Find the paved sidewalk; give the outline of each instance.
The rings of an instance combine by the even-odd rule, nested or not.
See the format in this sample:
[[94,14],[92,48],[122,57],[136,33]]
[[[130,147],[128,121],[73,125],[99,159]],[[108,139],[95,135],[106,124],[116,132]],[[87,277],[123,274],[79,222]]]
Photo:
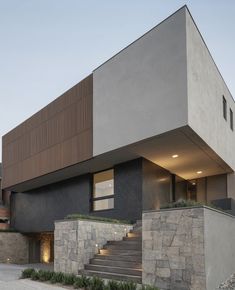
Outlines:
[[[0,289],[3,290],[65,290],[65,288],[59,287],[54,285],[50,285],[43,283],[38,282],[25,279],[19,279],[21,273],[24,268],[28,268],[31,266],[29,265],[22,266],[20,265],[0,264]],[[41,268],[41,266],[39,265],[35,265],[36,267],[34,268]]]

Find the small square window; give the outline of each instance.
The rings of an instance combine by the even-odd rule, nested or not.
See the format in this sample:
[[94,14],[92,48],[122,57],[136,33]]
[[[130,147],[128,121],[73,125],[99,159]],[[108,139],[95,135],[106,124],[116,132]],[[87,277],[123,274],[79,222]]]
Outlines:
[[227,102],[224,96],[223,97],[223,116],[226,121],[227,119]]
[[230,127],[232,131],[234,127],[233,122],[233,111],[231,109],[230,107]]

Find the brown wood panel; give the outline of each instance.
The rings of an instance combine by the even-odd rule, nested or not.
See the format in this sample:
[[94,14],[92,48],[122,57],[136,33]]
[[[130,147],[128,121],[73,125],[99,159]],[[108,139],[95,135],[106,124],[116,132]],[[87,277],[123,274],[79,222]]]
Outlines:
[[20,183],[86,160],[92,157],[92,138],[93,134],[92,121],[93,80],[92,74],[90,75],[65,93],[4,136],[3,137],[3,188],[7,188]]

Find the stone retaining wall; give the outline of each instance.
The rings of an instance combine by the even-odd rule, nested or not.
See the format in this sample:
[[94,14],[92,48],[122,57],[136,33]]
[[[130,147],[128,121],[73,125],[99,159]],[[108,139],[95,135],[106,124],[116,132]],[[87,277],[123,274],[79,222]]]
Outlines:
[[84,269],[84,265],[88,263],[91,258],[106,244],[108,240],[121,240],[134,226],[128,225],[86,220],[64,220],[55,222],[54,263],[54,268],[56,272],[76,273],[80,270]]
[[147,212],[143,213],[143,273],[142,280],[143,284],[148,284],[157,286],[162,290],[213,290],[227,277],[235,271],[235,218],[225,213],[206,207],[201,207],[197,208],[171,209]]
[[28,239],[27,237],[19,233],[9,232],[0,232],[0,263],[9,263],[20,264],[24,264],[28,263],[29,258],[28,255],[29,252]]

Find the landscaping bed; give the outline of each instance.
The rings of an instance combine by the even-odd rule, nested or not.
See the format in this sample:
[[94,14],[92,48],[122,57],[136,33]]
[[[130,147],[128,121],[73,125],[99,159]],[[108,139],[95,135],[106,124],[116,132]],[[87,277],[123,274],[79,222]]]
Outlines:
[[73,274],[66,274],[61,272],[57,272],[42,270],[36,270],[32,268],[29,268],[22,271],[21,279],[30,279],[36,281],[44,282],[61,285],[68,286],[72,289],[98,290],[135,290],[139,289],[144,290],[159,290],[158,288],[147,285],[138,285],[132,282],[122,282],[111,280],[106,281],[102,279],[97,277],[77,276]]

